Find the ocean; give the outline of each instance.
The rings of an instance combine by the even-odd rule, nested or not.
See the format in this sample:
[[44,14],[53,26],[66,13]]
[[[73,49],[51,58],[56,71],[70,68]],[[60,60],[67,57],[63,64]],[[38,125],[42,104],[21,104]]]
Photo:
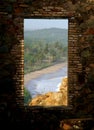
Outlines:
[[67,66],[63,67],[63,68],[56,71],[52,73],[43,74],[43,75],[35,79],[30,80],[25,87],[28,89],[32,97],[33,98],[40,94],[44,94],[48,92],[55,92],[59,91],[59,86],[61,82],[64,77],[67,77],[67,73],[68,69],[67,71]]

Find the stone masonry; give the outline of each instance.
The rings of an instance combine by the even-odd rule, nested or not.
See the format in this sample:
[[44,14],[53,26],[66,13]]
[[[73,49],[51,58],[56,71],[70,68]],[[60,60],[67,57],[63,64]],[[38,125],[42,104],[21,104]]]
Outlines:
[[[38,128],[42,130],[46,127],[50,130],[59,130],[59,125],[61,120],[72,119],[71,123],[74,121],[73,125],[75,125],[75,118],[78,122],[76,125],[80,123],[81,128],[86,128],[85,127],[89,128],[93,127],[94,109],[93,103],[94,101],[94,82],[93,78],[94,74],[94,55],[88,55],[89,51],[86,50],[87,46],[87,38],[89,35],[87,31],[85,35],[81,30],[84,26],[80,26],[79,22],[80,18],[75,7],[76,1],[70,0],[66,1],[66,0],[38,0],[0,0],[0,85],[1,89],[0,90],[0,122],[4,122],[9,124],[13,123],[16,127],[16,124],[32,125],[31,127],[33,130]],[[68,107],[55,107],[51,108],[35,107],[24,106],[24,48],[24,20],[25,18],[54,19],[68,19],[69,22],[68,27]],[[90,10],[89,6],[93,5],[87,1],[88,11]],[[90,57],[88,61],[88,65],[85,64],[87,60],[86,54]],[[83,37],[85,42],[82,44],[79,39],[83,40]],[[92,51],[93,44],[88,46]],[[85,13],[83,10],[83,18]],[[49,116],[49,121],[47,120]],[[81,4],[79,0],[79,4]]]

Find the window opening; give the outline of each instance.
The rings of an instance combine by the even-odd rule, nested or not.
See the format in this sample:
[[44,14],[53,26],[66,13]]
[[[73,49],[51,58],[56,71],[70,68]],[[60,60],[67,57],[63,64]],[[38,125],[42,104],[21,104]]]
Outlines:
[[24,19],[24,103],[25,105],[34,106],[57,106],[68,105],[68,95],[67,97],[68,91],[68,42],[68,19]]

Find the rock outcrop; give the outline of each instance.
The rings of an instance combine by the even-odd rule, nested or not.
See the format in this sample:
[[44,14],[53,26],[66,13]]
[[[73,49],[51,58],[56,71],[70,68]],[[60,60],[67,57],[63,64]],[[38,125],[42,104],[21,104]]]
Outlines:
[[39,95],[31,100],[29,104],[29,106],[60,106],[65,105],[66,107],[67,103],[67,96],[68,82],[67,77],[66,77],[64,78],[63,78],[60,85],[59,90],[58,92],[49,92],[45,94],[41,95]]

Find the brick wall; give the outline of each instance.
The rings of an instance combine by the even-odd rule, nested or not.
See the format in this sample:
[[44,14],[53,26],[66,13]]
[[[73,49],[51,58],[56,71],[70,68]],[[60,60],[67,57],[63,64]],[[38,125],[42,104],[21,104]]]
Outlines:
[[[79,31],[80,26],[78,20],[77,14],[75,10],[71,9],[69,5],[71,4],[74,9],[74,5],[70,2],[70,3],[64,0],[55,0],[57,1],[44,0],[38,1],[40,0],[7,0],[4,2],[1,0],[0,3],[1,7],[0,8],[0,42],[1,40],[0,47],[0,85],[1,89],[0,94],[0,115],[1,113],[0,120],[3,121],[12,122],[15,124],[14,122],[18,123],[22,123],[24,122],[28,124],[33,122],[33,124],[38,121],[38,117],[40,117],[40,124],[44,118],[46,123],[48,123],[46,119],[50,113],[52,118],[54,118],[54,120],[50,119],[51,123],[55,123],[56,119],[57,121],[56,125],[58,126],[58,124],[61,119],[70,118],[80,118],[84,117],[85,118],[90,117],[91,119],[94,114],[93,109],[94,109],[93,105],[94,99],[94,90],[92,86],[94,82],[93,81],[89,82],[86,82],[86,78],[83,77],[86,76],[86,71],[88,74],[88,69],[87,71],[86,67],[84,72],[84,65],[82,61],[83,57],[83,55],[79,54],[79,50],[83,49],[81,47],[82,43],[79,42],[79,39],[83,36],[81,31]],[[68,37],[68,100],[69,104],[68,107],[58,108],[46,108],[24,107],[24,100],[23,102],[24,97],[23,93],[24,75],[24,49],[23,24],[25,18],[37,18],[44,19],[48,18],[55,19],[63,19],[67,18],[69,20]],[[90,60],[88,66],[89,72],[93,77],[93,72],[94,64],[93,60]],[[84,47],[88,45],[84,43]],[[93,59],[93,55],[92,54],[91,59]],[[88,35],[87,33],[86,36]],[[42,112],[42,117],[41,115]]]

